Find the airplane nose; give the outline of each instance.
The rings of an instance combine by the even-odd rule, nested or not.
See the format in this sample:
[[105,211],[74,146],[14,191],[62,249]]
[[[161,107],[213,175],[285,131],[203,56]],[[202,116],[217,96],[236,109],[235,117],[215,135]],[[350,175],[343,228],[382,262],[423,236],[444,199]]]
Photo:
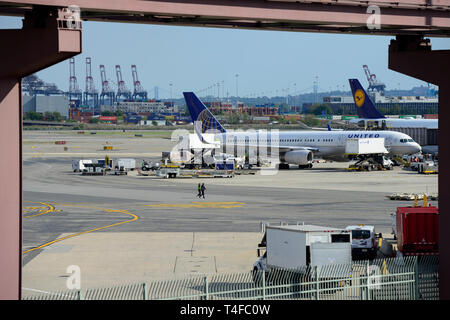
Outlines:
[[414,151],[413,154],[421,152],[422,150],[421,146],[417,143],[414,143],[412,147],[413,151]]

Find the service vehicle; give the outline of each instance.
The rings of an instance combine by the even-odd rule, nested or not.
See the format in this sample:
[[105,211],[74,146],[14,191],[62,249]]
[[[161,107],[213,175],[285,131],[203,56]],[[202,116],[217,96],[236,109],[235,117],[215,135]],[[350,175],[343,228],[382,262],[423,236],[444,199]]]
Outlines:
[[217,170],[234,171],[235,169],[235,164],[233,160],[226,160],[224,161],[219,161],[215,162],[215,169]]
[[118,170],[126,171],[130,170],[133,171],[136,167],[136,160],[131,158],[120,158],[122,159],[118,159],[115,166],[115,169],[120,169]]
[[421,162],[417,163],[417,170],[419,174],[436,174],[439,172],[438,163],[433,161],[423,161],[425,162]]
[[351,231],[352,235],[352,256],[354,260],[363,259],[373,259],[377,256],[378,245],[377,236],[375,232],[375,227],[371,225],[354,225],[348,226],[345,229]]
[[214,159],[216,163],[226,161],[226,162],[233,161],[234,163],[234,168],[237,169],[243,169],[244,167],[245,161],[245,157],[236,157],[230,154],[223,153],[219,153],[219,154],[214,155]]
[[106,158],[100,159],[96,159],[96,160],[92,162],[98,165],[98,166],[102,166],[104,167],[106,171],[111,169],[113,166],[113,160],[111,159],[107,156],[104,157]]
[[144,160],[143,160],[141,169],[144,171],[157,170],[159,168],[160,164],[159,162],[150,162],[150,163]]
[[[313,225],[292,225],[272,226],[268,225],[266,229],[264,236],[261,242],[258,246],[258,259],[253,266],[253,271],[263,270],[268,271],[275,268],[300,268],[306,266],[319,266],[329,264],[351,264],[352,259],[351,254],[351,232],[347,230]],[[261,255],[261,250],[265,250],[265,253]]]
[[165,165],[161,165],[156,171],[156,175],[157,177],[170,178],[175,178],[179,176],[180,176],[180,168],[178,165],[164,164]]
[[350,159],[357,160],[355,163],[349,166],[348,170],[362,171],[383,170],[393,170],[394,162],[387,157],[388,152],[385,146],[384,138],[355,138],[353,139],[347,139],[345,150],[345,153]]
[[72,168],[74,172],[82,172],[86,170],[87,170],[85,164],[91,164],[92,162],[92,160],[73,160],[72,163]]

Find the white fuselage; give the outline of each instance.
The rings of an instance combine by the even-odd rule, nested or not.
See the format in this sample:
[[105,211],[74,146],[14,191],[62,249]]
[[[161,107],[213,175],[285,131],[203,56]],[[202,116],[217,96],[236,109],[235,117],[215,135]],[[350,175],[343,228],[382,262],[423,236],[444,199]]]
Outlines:
[[[391,131],[324,131],[320,132],[314,131],[262,131],[236,132],[227,132],[214,135],[214,143],[219,144],[224,150],[224,152],[232,152],[234,148],[268,148],[272,151],[277,148],[280,155],[289,151],[310,150],[316,157],[338,161],[347,161],[345,151],[347,139],[362,138],[385,138],[385,146],[390,155],[404,155],[417,153],[421,151],[421,147],[410,137],[403,133]],[[206,141],[212,144],[213,141]]]

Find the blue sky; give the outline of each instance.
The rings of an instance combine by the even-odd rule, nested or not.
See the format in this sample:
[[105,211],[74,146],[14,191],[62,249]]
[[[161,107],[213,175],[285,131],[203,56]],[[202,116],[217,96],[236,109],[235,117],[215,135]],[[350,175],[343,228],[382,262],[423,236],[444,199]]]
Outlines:
[[[131,64],[137,64],[140,83],[149,91],[149,96],[153,97],[153,87],[159,86],[159,98],[170,98],[170,83],[173,97],[181,97],[183,91],[207,92],[217,94],[217,86],[213,87],[219,82],[220,96],[236,95],[236,73],[239,96],[262,95],[270,96],[311,92],[315,78],[318,77],[319,91],[340,90],[349,90],[347,78],[359,78],[363,85],[368,85],[361,65],[367,64],[372,72],[387,85],[387,89],[406,89],[426,83],[387,69],[389,40],[393,37],[283,32],[204,28],[92,22],[83,22],[83,53],[75,57],[76,63],[76,75],[81,88],[85,87],[85,57],[91,57],[94,78],[96,86],[100,90],[99,64],[104,64],[108,78],[115,82],[116,77],[114,65],[121,65],[123,77],[128,87],[132,88]],[[38,73],[44,81],[56,83],[62,90],[68,90],[69,82],[69,62],[65,61]],[[21,28],[21,19],[0,16],[0,28]],[[432,38],[432,49],[450,49],[450,39],[440,38]],[[209,87],[209,91],[200,91]]]

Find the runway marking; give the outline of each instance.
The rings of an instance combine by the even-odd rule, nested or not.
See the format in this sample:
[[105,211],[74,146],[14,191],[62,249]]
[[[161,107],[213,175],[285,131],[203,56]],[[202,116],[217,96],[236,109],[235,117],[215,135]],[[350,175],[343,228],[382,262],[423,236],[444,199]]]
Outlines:
[[227,209],[232,208],[242,207],[246,204],[242,202],[191,202],[193,203],[183,204],[163,204],[143,205],[149,207],[170,208],[223,208]]
[[[27,250],[21,253],[24,254],[34,251],[38,249],[41,249],[55,243],[71,238],[85,234],[113,227],[120,225],[138,220],[139,218],[136,214],[131,213],[127,210],[102,208],[93,206],[79,205],[75,205],[69,204],[69,206],[88,208],[92,208],[102,210],[106,212],[115,213],[122,213],[133,217],[129,220],[119,222],[105,226],[100,227],[68,235],[69,236],[62,237]],[[66,204],[57,204],[60,205],[68,205]],[[53,205],[57,205],[54,202]],[[54,206],[53,207],[54,210]]]

